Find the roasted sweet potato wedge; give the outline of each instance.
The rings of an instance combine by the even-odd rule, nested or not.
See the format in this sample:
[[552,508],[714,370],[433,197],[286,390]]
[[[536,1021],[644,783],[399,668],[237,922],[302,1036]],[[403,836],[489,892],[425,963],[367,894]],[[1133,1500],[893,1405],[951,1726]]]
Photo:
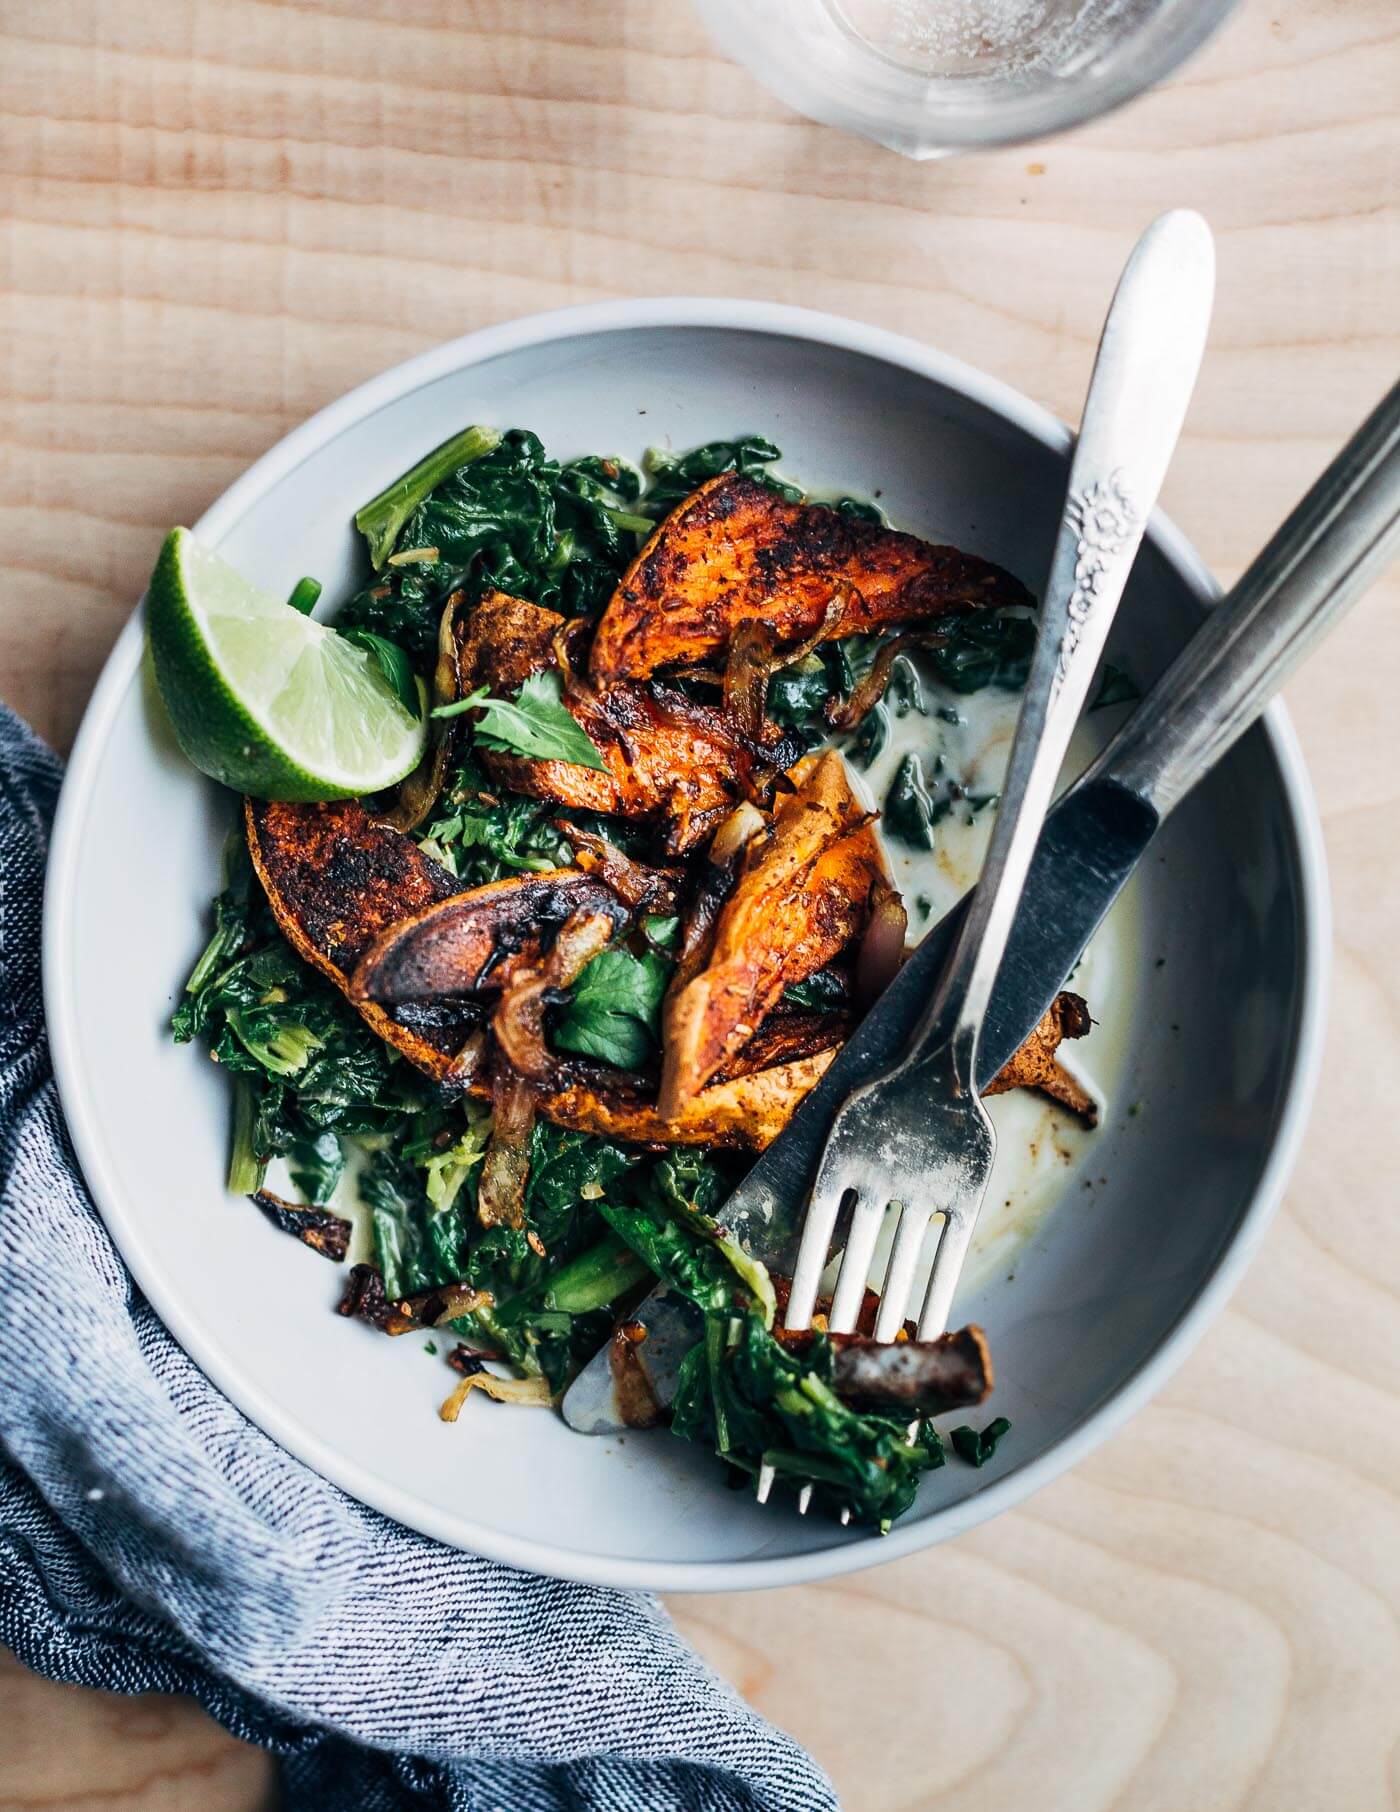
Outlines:
[[[484,757],[491,772],[505,787],[573,809],[591,810],[665,824],[669,849],[680,854],[699,843],[737,801],[770,780],[792,753],[773,732],[770,747],[740,734],[721,712],[700,704],[665,686],[566,687],[564,703],[600,751],[606,770],[496,753]],[[491,592],[458,619],[460,683],[464,692],[484,684],[497,693],[514,693],[534,673],[557,663],[566,619],[526,601]]]
[[[245,800],[245,828],[251,858],[279,927],[300,956],[348,994],[349,979],[361,957],[379,935],[399,921],[464,891],[456,877],[421,851],[409,837],[372,819],[359,803],[296,804]],[[462,1042],[461,1032],[398,1024],[375,1002],[356,1003],[372,1030],[429,1073],[444,1074]]]
[[[668,516],[627,571],[599,621],[590,656],[589,671],[597,683],[643,679],[661,671],[686,670],[713,664],[742,622],[765,621],[779,643],[799,641],[820,629],[827,639],[932,618],[956,609],[1032,602],[1024,587],[1012,575],[984,560],[815,505],[787,502],[755,480],[729,473],[709,481]],[[836,587],[845,587],[844,606],[822,624]]]
[[[298,953],[352,998],[351,977],[375,941],[399,924],[425,921],[436,934],[431,908],[466,895],[454,877],[422,853],[411,839],[372,820],[359,804],[301,805],[247,801],[244,815],[254,864],[280,927]],[[701,1092],[674,1120],[666,1120],[637,1089],[571,1073],[537,1092],[538,1112],[558,1124],[644,1144],[672,1142],[760,1148],[774,1138],[829,1062],[833,1051],[826,1050],[777,1062]],[[371,1028],[421,1069],[450,1088],[465,1086],[456,1062],[464,1040],[463,1026],[419,1016],[415,1024],[403,1024],[367,992],[354,1002]],[[477,945],[465,935],[455,948],[468,969]],[[472,1092],[490,1094],[489,1077],[479,1072],[471,1081]],[[491,907],[492,918],[519,924],[499,903]],[[596,877],[579,874],[578,882],[608,894]],[[451,954],[452,942],[446,939],[438,954]],[[545,882],[547,891],[558,879],[531,877]]]
[[875,834],[849,784],[840,754],[831,752],[799,762],[791,774],[796,790],[780,799],[768,832],[748,844],[738,883],[719,914],[706,966],[667,997],[663,1025],[664,1067],[658,1106],[672,1116],[736,1058],[788,987],[819,970],[856,935],[864,924],[872,891],[886,877]]
[[296,804],[245,800],[245,824],[250,854],[281,928],[304,959],[338,983],[351,972],[371,943],[390,925],[464,891],[463,884],[406,836],[374,820],[358,802]]
[[852,1017],[841,1012],[783,1011],[770,1016],[712,1081],[716,1084],[838,1048],[849,1035],[853,1025]]
[[668,1116],[639,1094],[578,1082],[540,1094],[538,1111],[556,1124],[640,1144],[695,1144],[763,1150],[781,1132],[805,1095],[814,1086],[835,1055],[835,1048],[711,1085],[684,1103],[676,1114]]

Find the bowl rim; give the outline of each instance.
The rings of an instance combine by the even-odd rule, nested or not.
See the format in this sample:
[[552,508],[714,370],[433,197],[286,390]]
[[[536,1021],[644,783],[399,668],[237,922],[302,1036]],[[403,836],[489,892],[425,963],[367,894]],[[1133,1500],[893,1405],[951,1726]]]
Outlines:
[[[72,1142],[96,1206],[125,1264],[169,1331],[221,1392],[278,1444],[357,1500],[430,1537],[526,1571],[593,1585],[675,1592],[712,1592],[782,1586],[821,1580],[902,1557],[988,1521],[1080,1462],[1135,1414],[1180,1366],[1240,1281],[1282,1197],[1306,1124],[1320,1069],[1330,968],[1331,914],[1325,855],[1317,809],[1299,746],[1284,707],[1276,700],[1263,716],[1296,849],[1302,930],[1296,1032],[1274,1140],[1253,1195],[1193,1301],[1146,1360],[1056,1444],[961,1502],[899,1526],[879,1541],[836,1537],[828,1547],[799,1555],[724,1561],[651,1561],[587,1554],[482,1526],[466,1517],[428,1506],[396,1486],[373,1478],[288,1414],[205,1334],[145,1242],[109,1161],[92,1091],[85,1086],[78,1036],[78,1006],[69,980],[73,885],[94,778],[115,720],[140,672],[145,630],[138,605],[107,659],[82,720],[59,797],[46,876],[42,954],[44,1000],[54,1071]],[[875,359],[949,387],[994,412],[1063,457],[1073,436],[1055,416],[1008,385],[913,339],[875,326],[792,305],[713,298],[660,298],[590,303],[522,317],[456,338],[401,363],[356,387],[287,434],[227,488],[194,525],[194,532],[215,546],[250,506],[350,426],[453,371],[557,340],[644,329],[719,329],[810,341]],[[1205,608],[1219,591],[1191,544],[1160,511],[1153,511],[1147,536]]]

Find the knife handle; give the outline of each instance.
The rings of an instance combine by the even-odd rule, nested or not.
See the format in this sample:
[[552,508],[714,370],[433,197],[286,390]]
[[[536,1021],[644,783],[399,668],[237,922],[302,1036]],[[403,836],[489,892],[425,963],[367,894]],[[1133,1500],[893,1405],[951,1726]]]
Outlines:
[[1293,668],[1400,551],[1400,386],[1398,382],[1325,470],[1086,775],[1085,779],[1110,779],[1142,797],[1164,817],[1252,724]]

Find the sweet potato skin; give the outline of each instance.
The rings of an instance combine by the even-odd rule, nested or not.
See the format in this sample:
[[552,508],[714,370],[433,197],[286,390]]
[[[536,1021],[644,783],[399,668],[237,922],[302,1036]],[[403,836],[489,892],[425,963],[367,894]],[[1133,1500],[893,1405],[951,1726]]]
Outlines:
[[[484,759],[503,787],[564,806],[665,823],[669,848],[678,854],[694,847],[763,774],[783,765],[784,749],[775,734],[771,761],[760,747],[737,734],[720,713],[668,687],[627,685],[566,691],[565,706],[599,749],[605,770],[491,752]],[[556,638],[567,628],[565,619],[528,601],[492,592],[459,619],[459,677],[463,692],[484,684],[496,692],[516,692],[532,674],[557,664]]]
[[388,927],[416,912],[465,891],[462,883],[402,834],[376,822],[357,801],[308,805],[245,800],[245,826],[250,855],[282,930],[303,958],[339,984],[352,971],[370,944]]
[[1032,602],[1019,580],[985,560],[816,505],[787,502],[756,480],[727,473],[706,483],[667,517],[628,569],[599,621],[590,656],[590,673],[599,683],[647,677],[661,670],[692,670],[720,656],[740,623],[762,618],[780,643],[815,634],[838,585],[847,588],[844,605],[822,632],[828,638],[933,618],[955,609]]
[[801,762],[790,773],[797,790],[779,801],[767,839],[751,842],[735,891],[720,912],[707,965],[668,997],[664,1011],[664,1063],[659,1105],[663,1114],[674,1115],[738,1057],[787,988],[814,973],[845,947],[863,926],[874,887],[886,877],[878,843],[851,788],[840,755],[830,752]]
[[642,1098],[574,1083],[539,1096],[539,1110],[556,1124],[640,1144],[686,1144],[762,1150],[775,1139],[835,1056],[835,1047],[734,1078],[701,1090],[670,1116]]

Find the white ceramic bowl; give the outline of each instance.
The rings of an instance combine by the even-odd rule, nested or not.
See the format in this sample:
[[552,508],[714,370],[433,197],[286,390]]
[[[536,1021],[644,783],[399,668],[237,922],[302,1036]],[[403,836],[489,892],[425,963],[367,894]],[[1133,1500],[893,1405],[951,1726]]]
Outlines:
[[[392,1342],[330,1314],[341,1276],[223,1190],[229,1104],[224,1078],[194,1050],[169,1043],[167,1017],[202,938],[231,798],[193,773],[174,750],[142,661],[142,624],[133,619],[110,658],[83,724],[63,792],[49,873],[45,953],[46,997],[55,1064],[75,1146],[104,1218],[139,1284],[187,1351],[254,1422],[348,1492],[422,1532],[527,1569],[600,1583],[674,1590],[726,1590],[824,1577],[904,1554],[985,1520],[1075,1463],[1142,1405],[1181,1362],[1240,1276],[1277,1202],[1300,1135],[1317,1065],[1329,940],[1323,856],[1307,783],[1283,712],[1276,706],[1167,826],[1134,888],[1144,963],[1113,1012],[1126,1029],[1117,1102],[1143,1102],[1139,1114],[1111,1113],[1084,1167],[1014,1266],[959,1306],[988,1327],[1014,1436],[983,1471],[952,1464],[927,1480],[916,1508],[883,1540],[753,1503],[725,1487],[714,1458],[662,1433],[609,1441],[579,1438],[546,1413],[482,1406],[449,1428],[434,1413],[449,1376],[412,1337]],[[560,456],[600,451],[637,457],[648,443],[687,445],[757,429],[782,445],[785,467],[811,487],[879,493],[897,524],[979,551],[1041,585],[1062,498],[1069,435],[1060,423],[1007,387],[906,339],[822,314],[736,301],[606,303],[496,327],[432,351],[366,384],[289,435],[233,486],[195,527],[237,565],[276,589],[314,572],[337,597],[356,570],[351,511],[428,449],[471,420],[530,427]],[[1212,582],[1180,535],[1157,517],[1123,605],[1117,642],[1141,681],[1159,672],[1210,603]]]

